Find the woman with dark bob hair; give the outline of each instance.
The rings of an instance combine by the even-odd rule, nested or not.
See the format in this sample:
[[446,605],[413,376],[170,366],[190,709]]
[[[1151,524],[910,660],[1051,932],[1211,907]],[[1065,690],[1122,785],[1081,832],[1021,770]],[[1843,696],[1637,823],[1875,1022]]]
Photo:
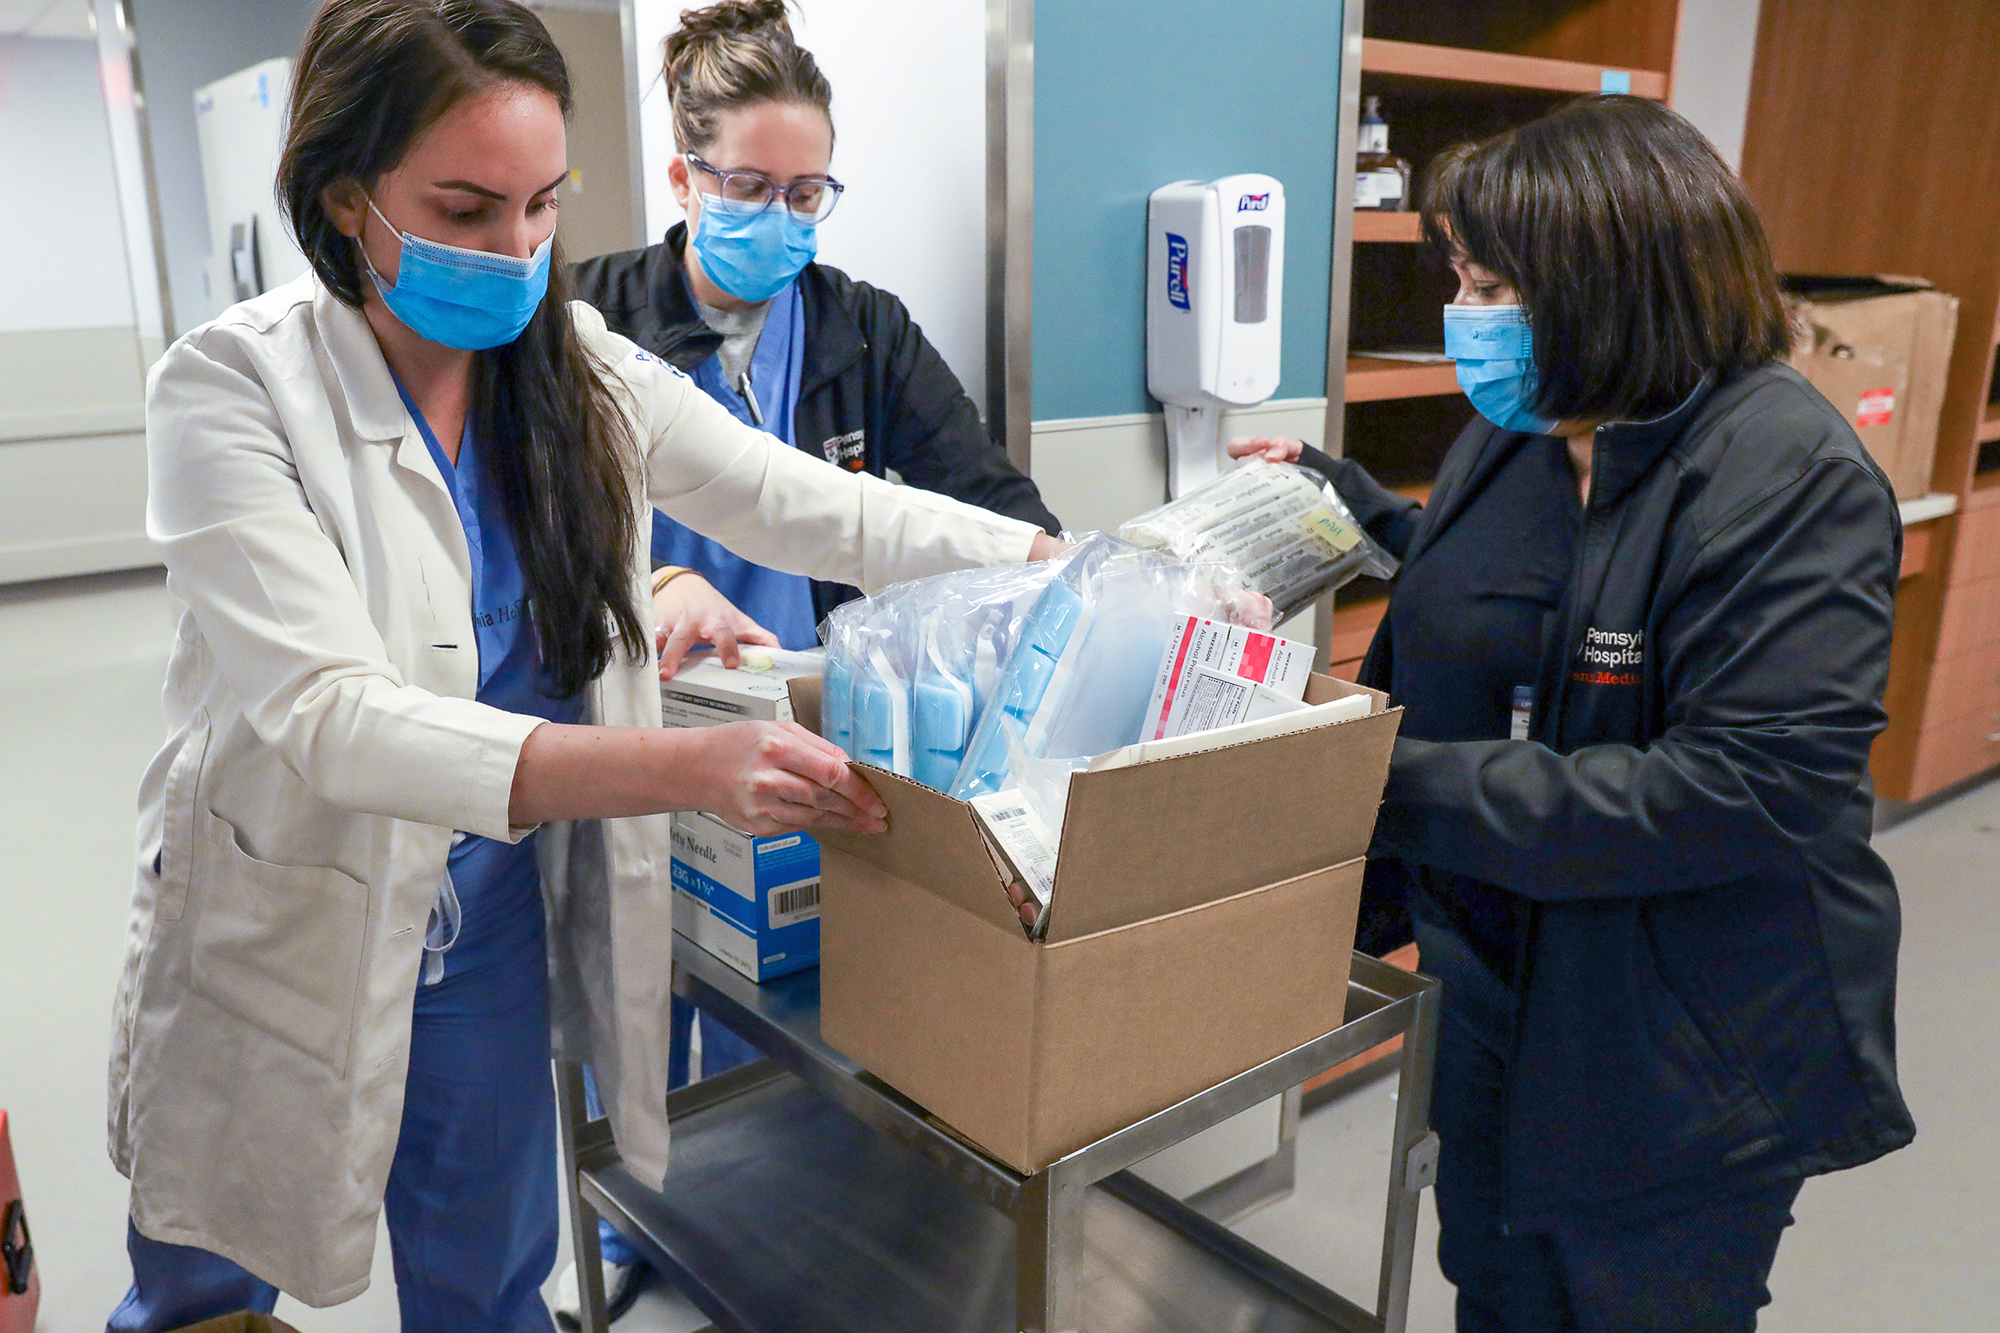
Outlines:
[[1844,419],[1780,358],[1787,325],[1761,224],[1735,178],[1693,127],[1651,101],[1593,97],[1437,161],[1428,177],[1423,222],[1460,281],[1444,325],[1461,383],[1480,415],[1454,443],[1423,506],[1381,488],[1358,466],[1279,440],[1236,441],[1233,452],[1299,460],[1327,474],[1403,568],[1360,678],[1406,707],[1372,850],[1365,936],[1379,949],[1415,935],[1424,969],[1445,981],[1435,1100],[1441,1266],[1458,1290],[1459,1330],[1751,1330],[1802,1178],[1860,1164],[1910,1142],[1914,1130],[1894,1077],[1892,1017],[1899,910],[1890,871],[1871,850],[1870,743],[1881,727],[1900,539],[1894,494]]
[[[650,508],[777,570],[874,588],[899,579],[1044,556],[1058,545],[1033,525],[834,467],[740,423],[692,382],[570,300],[555,234],[571,83],[542,21],[513,0],[327,0],[298,56],[277,190],[313,272],[181,337],[154,370],[148,392],[149,522],[184,614],[165,692],[170,736],[141,783],[138,869],[110,1080],[111,1153],[131,1181],[132,1290],[109,1322],[113,1330],[171,1329],[241,1308],[270,1311],[279,1288],[313,1306],[345,1301],[367,1287],[378,1217],[386,1209],[404,1330],[543,1330],[558,1227],[550,1047],[593,1063],[622,1153],[643,1176],[666,1171],[666,1063],[671,944],[668,811],[706,809],[751,832],[883,829],[885,808],[835,748],[792,724],[744,723],[691,732],[660,727],[657,630],[648,633]],[[714,594],[680,603],[696,634],[732,655],[736,612]]]

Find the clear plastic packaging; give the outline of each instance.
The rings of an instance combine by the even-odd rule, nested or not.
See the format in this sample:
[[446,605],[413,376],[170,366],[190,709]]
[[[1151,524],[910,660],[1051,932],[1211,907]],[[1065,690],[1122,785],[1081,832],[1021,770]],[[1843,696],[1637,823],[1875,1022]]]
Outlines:
[[1268,616],[1269,605],[1218,583],[1211,568],[1186,566],[1104,534],[1094,534],[1060,559],[1061,568],[1027,617],[1008,657],[990,709],[983,713],[948,792],[961,800],[1007,788],[1011,769],[1004,726],[1015,728],[1025,753],[1038,757],[1087,757],[1139,739],[1159,660],[1178,617],[1191,614],[1216,617]]
[[1398,561],[1364,532],[1334,488],[1316,473],[1298,466],[1257,460],[1240,467],[1174,501],[1124,523],[1117,535],[1138,546],[1162,551],[1187,564],[1214,564],[1222,576],[1271,599],[1279,621],[1290,617],[1319,596],[1363,575],[1384,579],[1394,576]]
[[828,654],[822,694],[822,733],[852,757],[965,798],[1004,787],[1010,768],[1002,720],[1010,722],[1027,754],[1083,758],[1139,741],[1160,657],[1177,621],[1191,614],[1266,625],[1272,612],[1267,598],[1220,581],[1215,566],[1188,566],[1105,534],[1091,534],[1051,562],[961,572],[902,584],[836,609],[821,627]]
[[896,585],[870,598],[848,602],[832,611],[820,628],[828,654],[822,689],[822,733],[852,757],[943,789],[957,772],[972,732],[994,692],[1021,625],[1057,570],[1050,563],[970,570]]
[[857,623],[868,608],[866,600],[854,600],[836,607],[821,625],[820,632],[826,651],[826,662],[822,677],[821,730],[822,736],[851,757],[854,753],[852,718],[853,676]]
[[898,585],[872,601],[855,626],[848,657],[852,683],[852,757],[906,776],[911,772],[910,655],[903,637],[903,603],[908,600],[909,585]]

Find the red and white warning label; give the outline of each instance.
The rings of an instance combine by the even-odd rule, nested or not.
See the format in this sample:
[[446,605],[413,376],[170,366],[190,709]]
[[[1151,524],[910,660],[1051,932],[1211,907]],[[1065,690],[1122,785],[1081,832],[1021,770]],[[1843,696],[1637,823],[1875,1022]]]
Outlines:
[[1893,416],[1895,404],[1895,392],[1891,387],[1865,391],[1860,395],[1855,422],[1857,428],[1863,428],[1888,424]]

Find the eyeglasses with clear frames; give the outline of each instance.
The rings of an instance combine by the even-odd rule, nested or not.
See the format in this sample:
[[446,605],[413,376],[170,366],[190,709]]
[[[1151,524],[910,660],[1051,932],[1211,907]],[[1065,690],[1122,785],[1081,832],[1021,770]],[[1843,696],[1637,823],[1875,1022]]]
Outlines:
[[736,203],[756,206],[761,212],[782,196],[793,217],[806,224],[817,224],[830,215],[845,189],[844,185],[829,177],[800,179],[783,186],[760,172],[740,170],[721,170],[692,153],[686,153],[687,163],[717,179],[721,198]]

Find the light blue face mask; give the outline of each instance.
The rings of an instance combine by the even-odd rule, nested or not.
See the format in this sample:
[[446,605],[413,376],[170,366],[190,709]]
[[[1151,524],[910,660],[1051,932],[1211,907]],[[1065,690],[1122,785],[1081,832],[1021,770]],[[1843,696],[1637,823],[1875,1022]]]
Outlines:
[[762,205],[742,203],[703,193],[700,203],[700,217],[691,243],[707,276],[729,295],[746,302],[759,303],[770,299],[787,286],[817,254],[816,226],[800,221],[784,204]]
[[1517,304],[1480,306],[1453,304],[1444,307],[1444,341],[1446,354],[1454,359],[1459,385],[1479,413],[1501,429],[1546,434],[1555,424],[1536,415],[1531,408],[1538,384],[1532,353],[1532,333],[1524,308]]
[[393,287],[384,281],[362,250],[364,264],[389,310],[403,323],[424,339],[463,350],[479,351],[513,342],[525,330],[546,293],[553,233],[526,259],[446,245],[398,231],[369,199],[369,207],[400,241],[398,277]]

